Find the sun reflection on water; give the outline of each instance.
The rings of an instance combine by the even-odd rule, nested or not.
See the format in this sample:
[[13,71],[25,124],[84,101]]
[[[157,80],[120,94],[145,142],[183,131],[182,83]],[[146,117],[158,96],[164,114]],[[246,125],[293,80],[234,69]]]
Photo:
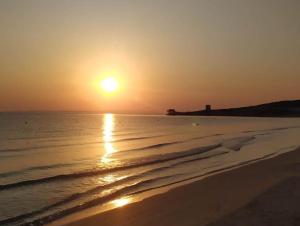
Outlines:
[[112,201],[112,204],[116,207],[122,207],[132,202],[132,198],[130,197],[123,197],[119,199],[117,199]]
[[98,182],[106,184],[110,183],[113,183],[121,180],[127,177],[128,176],[118,176],[114,174],[109,174],[105,176],[98,180],[100,181]]
[[102,140],[103,138],[105,152],[101,158],[101,163],[105,165],[110,165],[112,161],[111,157],[112,153],[116,152],[117,151],[114,147],[112,141],[113,143],[113,135],[115,127],[115,119],[113,114],[104,114],[103,117]]

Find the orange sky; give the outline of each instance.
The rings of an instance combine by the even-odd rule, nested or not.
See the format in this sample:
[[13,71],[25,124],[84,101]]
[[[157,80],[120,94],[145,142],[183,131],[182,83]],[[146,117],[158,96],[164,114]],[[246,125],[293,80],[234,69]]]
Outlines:
[[[25,1],[5,0],[0,2],[0,25],[1,29],[0,44],[0,111],[91,111],[129,113],[164,113],[166,108],[175,108],[181,110],[189,110],[198,109],[209,103],[216,107],[224,107],[246,105],[286,99],[299,99],[300,71],[300,1],[290,0],[273,0],[271,5],[269,0],[221,0],[117,1],[73,0],[49,1],[29,0]],[[120,84],[120,90],[108,96],[100,88],[100,82],[107,71],[116,71]]]

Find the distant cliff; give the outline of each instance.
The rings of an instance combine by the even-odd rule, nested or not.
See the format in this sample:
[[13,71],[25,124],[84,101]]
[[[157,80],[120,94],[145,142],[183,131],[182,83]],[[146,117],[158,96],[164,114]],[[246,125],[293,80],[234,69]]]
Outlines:
[[217,110],[211,109],[211,105],[206,105],[206,109],[204,110],[188,112],[178,112],[174,109],[167,110],[167,115],[175,115],[198,116],[233,116],[256,117],[300,117],[300,100],[294,100],[292,101],[282,101],[263,104],[259,105],[243,107],[236,108],[220,109],[215,109]]

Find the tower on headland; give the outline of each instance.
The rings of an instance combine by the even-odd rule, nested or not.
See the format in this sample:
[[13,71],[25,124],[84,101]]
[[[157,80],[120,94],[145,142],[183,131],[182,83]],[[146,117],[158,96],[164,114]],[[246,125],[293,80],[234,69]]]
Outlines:
[[211,111],[211,105],[206,105],[205,108],[206,113],[207,112]]

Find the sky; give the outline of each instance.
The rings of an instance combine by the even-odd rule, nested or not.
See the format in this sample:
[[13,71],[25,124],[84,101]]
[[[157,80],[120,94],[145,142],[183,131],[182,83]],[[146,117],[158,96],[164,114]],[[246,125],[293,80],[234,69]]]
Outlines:
[[[287,99],[300,99],[300,0],[150,0],[118,0],[0,0],[0,111],[92,111],[122,113],[164,113],[167,108],[174,108],[181,110],[201,110],[205,104],[211,104],[213,108],[220,108],[242,106]],[[119,90],[110,94],[103,92],[99,84],[104,77],[111,74],[119,80]]]

